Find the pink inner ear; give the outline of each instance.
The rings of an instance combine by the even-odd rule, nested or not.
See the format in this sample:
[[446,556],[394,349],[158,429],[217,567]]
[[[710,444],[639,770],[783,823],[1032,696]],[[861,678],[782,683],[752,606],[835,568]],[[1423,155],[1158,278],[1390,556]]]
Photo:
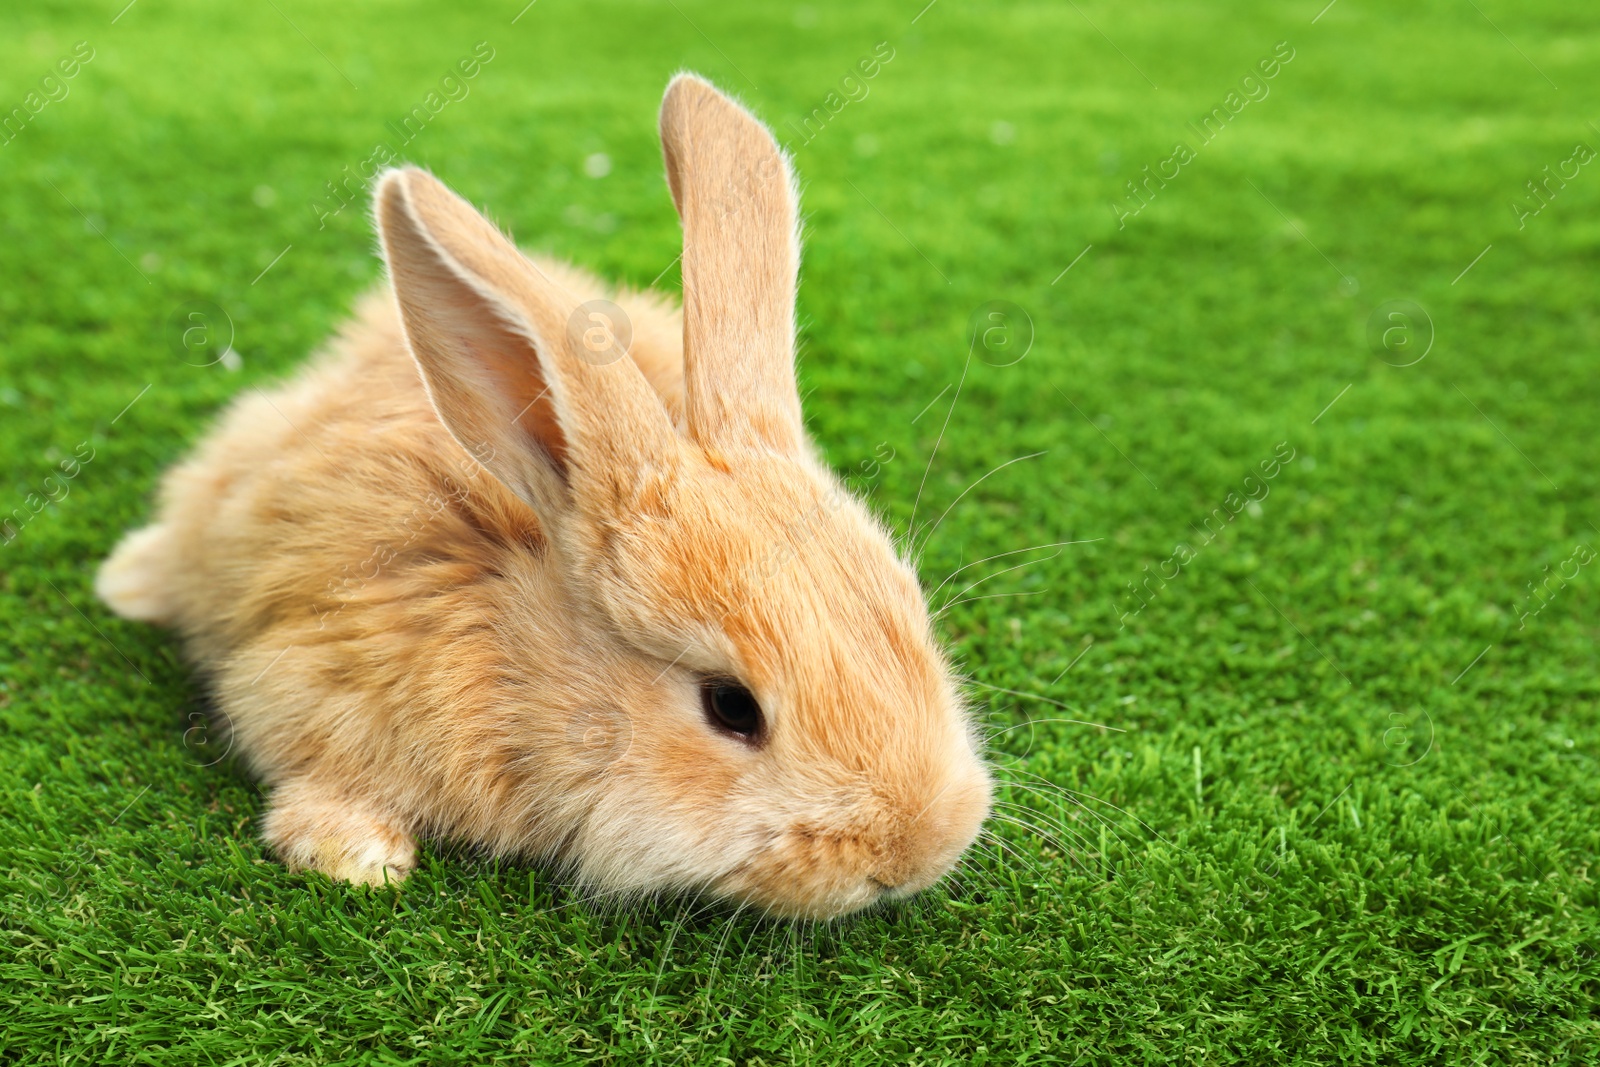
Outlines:
[[[568,477],[568,441],[560,424],[548,386],[539,372],[537,357],[528,340],[513,332],[485,325],[483,331],[497,339],[487,343],[481,338],[463,338],[464,346],[489,379],[480,388],[498,393],[514,414],[511,421],[523,430],[532,444],[545,453],[564,482]],[[515,357],[519,349],[525,349],[525,357],[521,359]]]
[[531,335],[514,324],[515,313],[510,306],[526,283],[527,263],[505,237],[472,208],[422,171],[398,172],[382,185],[379,218],[385,234],[391,273],[408,338],[443,422],[465,447],[482,440],[497,451],[537,450],[563,482],[568,478],[568,444]]
[[607,493],[639,468],[665,462],[675,454],[680,442],[660,398],[631,358],[596,365],[575,352],[572,325],[577,298],[520,252],[482,215],[424,171],[390,171],[380,183],[378,218],[406,333],[441,419],[464,448],[483,441],[496,458],[480,461],[538,512],[572,507],[572,492]]

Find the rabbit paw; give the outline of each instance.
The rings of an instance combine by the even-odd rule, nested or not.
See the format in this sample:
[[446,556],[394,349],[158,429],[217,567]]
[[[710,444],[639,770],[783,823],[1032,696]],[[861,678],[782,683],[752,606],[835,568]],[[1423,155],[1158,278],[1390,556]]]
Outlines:
[[415,838],[369,806],[332,789],[302,782],[291,782],[278,787],[273,793],[271,809],[264,820],[263,837],[291,870],[314,869],[336,880],[365,885],[379,885],[402,882],[415,863]]
[[163,623],[173,618],[174,606],[165,567],[172,539],[167,527],[157,524],[140,529],[126,536],[99,570],[96,580],[96,592],[121,617],[144,622]]

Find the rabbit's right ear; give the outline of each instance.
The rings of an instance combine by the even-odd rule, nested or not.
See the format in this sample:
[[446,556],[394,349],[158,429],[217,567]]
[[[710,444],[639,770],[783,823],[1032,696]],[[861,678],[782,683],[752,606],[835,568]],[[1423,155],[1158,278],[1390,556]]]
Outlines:
[[580,303],[541,272],[489,221],[424,170],[408,168],[385,172],[378,185],[376,215],[383,248],[409,343],[436,411],[457,442],[547,521],[579,502],[592,509],[626,509],[630,487],[670,462],[679,442],[665,408],[633,361],[624,356],[608,364],[595,364],[574,352],[567,325]]
[[699,77],[682,73],[670,83],[663,100],[659,124],[670,191],[683,223],[684,356],[687,428],[692,439],[705,446],[763,446],[791,456],[804,451],[804,434],[794,369],[795,307],[799,249],[796,196],[789,164],[769,130],[749,112]]

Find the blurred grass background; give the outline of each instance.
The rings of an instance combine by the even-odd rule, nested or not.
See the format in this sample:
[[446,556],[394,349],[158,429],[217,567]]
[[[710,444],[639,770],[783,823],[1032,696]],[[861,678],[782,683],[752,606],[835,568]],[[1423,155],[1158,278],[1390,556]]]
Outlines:
[[[12,516],[0,547],[0,938],[0,1060],[43,1063],[666,1062],[701,1063],[1571,1063],[1600,1059],[1597,584],[1596,440],[1600,171],[1577,164],[1537,202],[1526,188],[1600,140],[1600,32],[1590,11],[1558,2],[1292,3],[709,3],[203,3],[10,4],[0,14],[0,115],[26,112],[0,139],[0,516]],[[893,452],[866,489],[896,529],[927,525],[996,466],[933,530],[920,560],[927,588],[982,557],[1068,540],[1093,542],[1008,556],[964,570],[938,597],[1020,561],[942,616],[1007,783],[990,837],[950,885],[912,904],[824,927],[764,926],[669,903],[635,914],[596,912],[535,872],[434,848],[401,893],[354,890],[282,871],[254,840],[260,794],[216,752],[170,637],[111,617],[89,592],[94,565],[147,510],[155,480],[238,390],[288,374],[380,275],[363,202],[320,222],[315,205],[481,44],[493,57],[401,152],[485,207],[523,241],[627,282],[675,287],[680,236],[661,174],[654,113],[670,73],[691,67],[745,98],[794,149],[806,214],[801,373],[812,431],[841,471]],[[223,309],[237,357],[214,363],[174,344],[170,317],[196,299]],[[1294,56],[1208,145],[1191,128],[1283,42]],[[1295,456],[1213,541],[1197,531],[1282,442]],[[800,123],[882,46],[893,56],[808,140]],[[1196,156],[1132,218],[1127,188],[1183,141]],[[970,346],[972,312],[996,299],[1018,305],[1007,349]],[[1384,350],[1367,339],[1379,306],[1402,298],[1422,309]],[[93,52],[69,80],[40,86],[81,41]]]

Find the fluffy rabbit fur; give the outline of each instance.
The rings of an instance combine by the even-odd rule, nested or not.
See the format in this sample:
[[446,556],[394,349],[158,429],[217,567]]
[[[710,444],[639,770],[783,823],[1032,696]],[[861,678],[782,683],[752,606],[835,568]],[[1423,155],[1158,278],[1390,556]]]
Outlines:
[[[798,245],[796,197],[788,163],[764,125],[701,79],[684,74],[669,85],[659,119],[669,185],[685,229],[683,317],[659,296],[614,293],[634,326],[627,356],[598,361],[568,324],[576,308],[605,290],[574,269],[526,257],[476,211],[421,169],[389,170],[376,186],[376,219],[392,287],[369,299],[327,352],[287,386],[241,397],[192,457],[166,475],[155,523],[128,535],[99,573],[98,592],[121,615],[176,627],[215,695],[237,752],[272,791],[262,835],[286,864],[365,884],[404,878],[420,835],[454,839],[500,854],[545,858],[600,895],[698,891],[784,916],[826,918],[930,886],[970,844],[989,810],[991,784],[916,578],[873,518],[814,455],[803,428],[793,366]],[[760,704],[759,729],[729,730],[706,702],[715,684],[743,686]]]

